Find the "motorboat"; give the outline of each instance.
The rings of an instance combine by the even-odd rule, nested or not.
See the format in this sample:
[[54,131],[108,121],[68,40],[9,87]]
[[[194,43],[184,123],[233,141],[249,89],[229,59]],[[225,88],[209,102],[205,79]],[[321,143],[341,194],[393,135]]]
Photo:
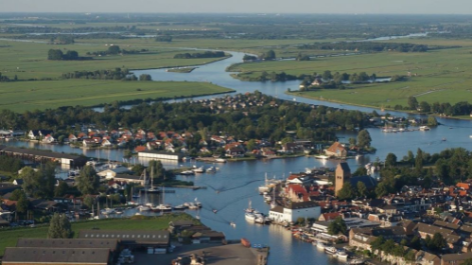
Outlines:
[[209,167],[206,171],[208,173],[212,173],[216,172],[216,168],[213,166]]
[[172,208],[177,211],[182,211],[188,208],[188,207],[182,204],[175,206]]
[[236,226],[236,224],[234,222],[230,222],[230,227],[231,225],[234,229]]
[[216,214],[218,211],[217,209],[213,209],[212,212]]
[[349,260],[347,263],[347,264],[352,265],[361,265],[365,263],[365,260],[359,259],[351,259],[353,260]]
[[172,206],[168,204],[159,204],[158,206],[150,208],[153,210],[151,211],[160,212],[171,212],[172,210]]
[[314,157],[318,159],[328,159],[331,157],[324,155],[315,155]]
[[184,175],[194,175],[194,171],[190,170],[186,170],[184,171],[183,171],[179,174]]
[[341,249],[339,250],[338,250],[334,256],[339,259],[345,261],[347,261],[349,255],[348,254],[345,250]]
[[427,126],[421,126],[419,127],[420,131],[428,131],[431,129]]
[[316,244],[317,249],[322,250],[326,249],[325,248],[325,244],[322,242],[321,241],[317,242],[317,246]]
[[215,162],[220,163],[226,163],[227,161],[226,160],[221,158],[217,158],[216,160],[215,158]]
[[115,213],[115,209],[110,208],[106,208],[102,210],[101,209],[101,214],[106,215],[116,214]]
[[331,255],[335,255],[337,253],[337,249],[335,247],[329,246],[331,247],[325,247],[325,249],[324,249],[327,254]]
[[192,210],[196,210],[200,208],[194,203],[189,203],[188,209]]
[[256,219],[256,215],[255,215],[252,213],[245,213],[245,218],[246,220],[254,222]]
[[205,171],[205,170],[203,166],[198,168],[193,169],[193,172],[196,173],[204,173]]
[[139,211],[141,212],[150,211],[151,209],[149,206],[145,205],[140,205],[138,208]]

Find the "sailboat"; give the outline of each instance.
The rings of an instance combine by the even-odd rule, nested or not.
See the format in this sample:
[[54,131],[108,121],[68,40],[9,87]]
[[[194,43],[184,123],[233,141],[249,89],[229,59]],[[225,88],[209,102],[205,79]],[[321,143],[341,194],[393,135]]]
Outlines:
[[158,212],[168,212],[172,211],[172,206],[164,203],[165,195],[165,187],[163,187],[162,198],[162,203],[155,207],[152,207],[152,210]]
[[[140,212],[149,211],[151,210],[151,207],[148,206],[147,203],[145,204],[141,204],[138,208]],[[145,169],[143,173],[144,174],[144,178],[145,188],[146,186],[147,179],[146,175],[146,171]],[[147,200],[147,190],[146,188],[144,189],[145,193],[145,200]]]
[[267,174],[266,172],[265,177],[265,185],[259,187],[258,189],[260,194],[264,194],[262,193],[266,192],[270,191],[270,186],[269,188]]
[[254,210],[252,207],[252,202],[249,198],[248,208],[244,211],[247,213],[251,213],[255,211]]
[[159,193],[161,192],[159,188],[154,187],[153,182],[154,177],[153,176],[153,169],[151,166],[151,186],[146,190],[148,194],[149,193],[153,194],[155,193]]

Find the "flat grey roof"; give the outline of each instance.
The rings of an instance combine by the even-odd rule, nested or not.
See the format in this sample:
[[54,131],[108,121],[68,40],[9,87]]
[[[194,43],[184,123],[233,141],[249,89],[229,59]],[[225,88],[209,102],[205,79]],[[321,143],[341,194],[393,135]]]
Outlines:
[[75,248],[96,248],[94,249],[102,248],[109,249],[113,251],[117,249],[118,239],[53,239],[31,238],[19,238],[16,247],[30,247],[43,248],[66,248],[70,249]]
[[79,248],[75,249],[57,248],[6,248],[2,261],[3,264],[14,263],[20,263],[24,264],[33,263],[45,263],[52,264],[56,263],[63,264],[73,263],[88,264],[108,264],[110,251],[107,249],[101,249]]
[[162,244],[168,244],[170,241],[169,231],[149,230],[81,230],[78,237],[81,238],[104,239],[102,238],[111,239],[118,239],[124,241],[133,241],[137,243]]

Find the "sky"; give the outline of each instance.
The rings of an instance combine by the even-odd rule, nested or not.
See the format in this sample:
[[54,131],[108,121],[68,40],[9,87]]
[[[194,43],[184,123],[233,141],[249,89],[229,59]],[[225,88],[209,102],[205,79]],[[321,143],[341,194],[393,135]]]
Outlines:
[[345,0],[284,0],[197,0],[99,0],[0,0],[0,12],[93,12],[146,13],[317,13],[340,14],[472,14],[472,1],[468,0]]

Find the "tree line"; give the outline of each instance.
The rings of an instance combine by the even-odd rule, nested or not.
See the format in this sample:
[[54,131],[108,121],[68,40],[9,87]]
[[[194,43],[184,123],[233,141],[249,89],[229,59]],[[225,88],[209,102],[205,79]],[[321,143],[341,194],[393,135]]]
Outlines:
[[61,52],[63,51],[59,49],[50,49],[48,52],[48,60],[90,60],[93,58],[89,57],[80,57],[78,52],[76,51],[70,50],[65,53]]
[[219,58],[224,57],[227,55],[222,51],[204,51],[206,52],[194,53],[182,53],[176,54],[174,55],[174,59],[186,59],[205,58]]
[[407,53],[408,52],[427,52],[428,50],[444,48],[457,48],[461,46],[436,46],[432,47],[427,45],[420,44],[404,43],[395,43],[362,41],[360,42],[317,42],[313,44],[305,44],[298,47],[300,49],[328,50],[356,51],[370,52],[394,51]]
[[[451,104],[448,102],[443,103],[435,102],[431,104],[425,101],[418,102],[417,98],[412,96],[408,98],[406,106],[399,105],[395,105],[393,108],[396,110],[410,110],[417,111],[421,113],[426,113],[442,115],[451,116],[457,116],[468,115],[472,114],[472,105],[465,101],[461,101],[454,104]],[[390,108],[390,105],[385,107]]]

